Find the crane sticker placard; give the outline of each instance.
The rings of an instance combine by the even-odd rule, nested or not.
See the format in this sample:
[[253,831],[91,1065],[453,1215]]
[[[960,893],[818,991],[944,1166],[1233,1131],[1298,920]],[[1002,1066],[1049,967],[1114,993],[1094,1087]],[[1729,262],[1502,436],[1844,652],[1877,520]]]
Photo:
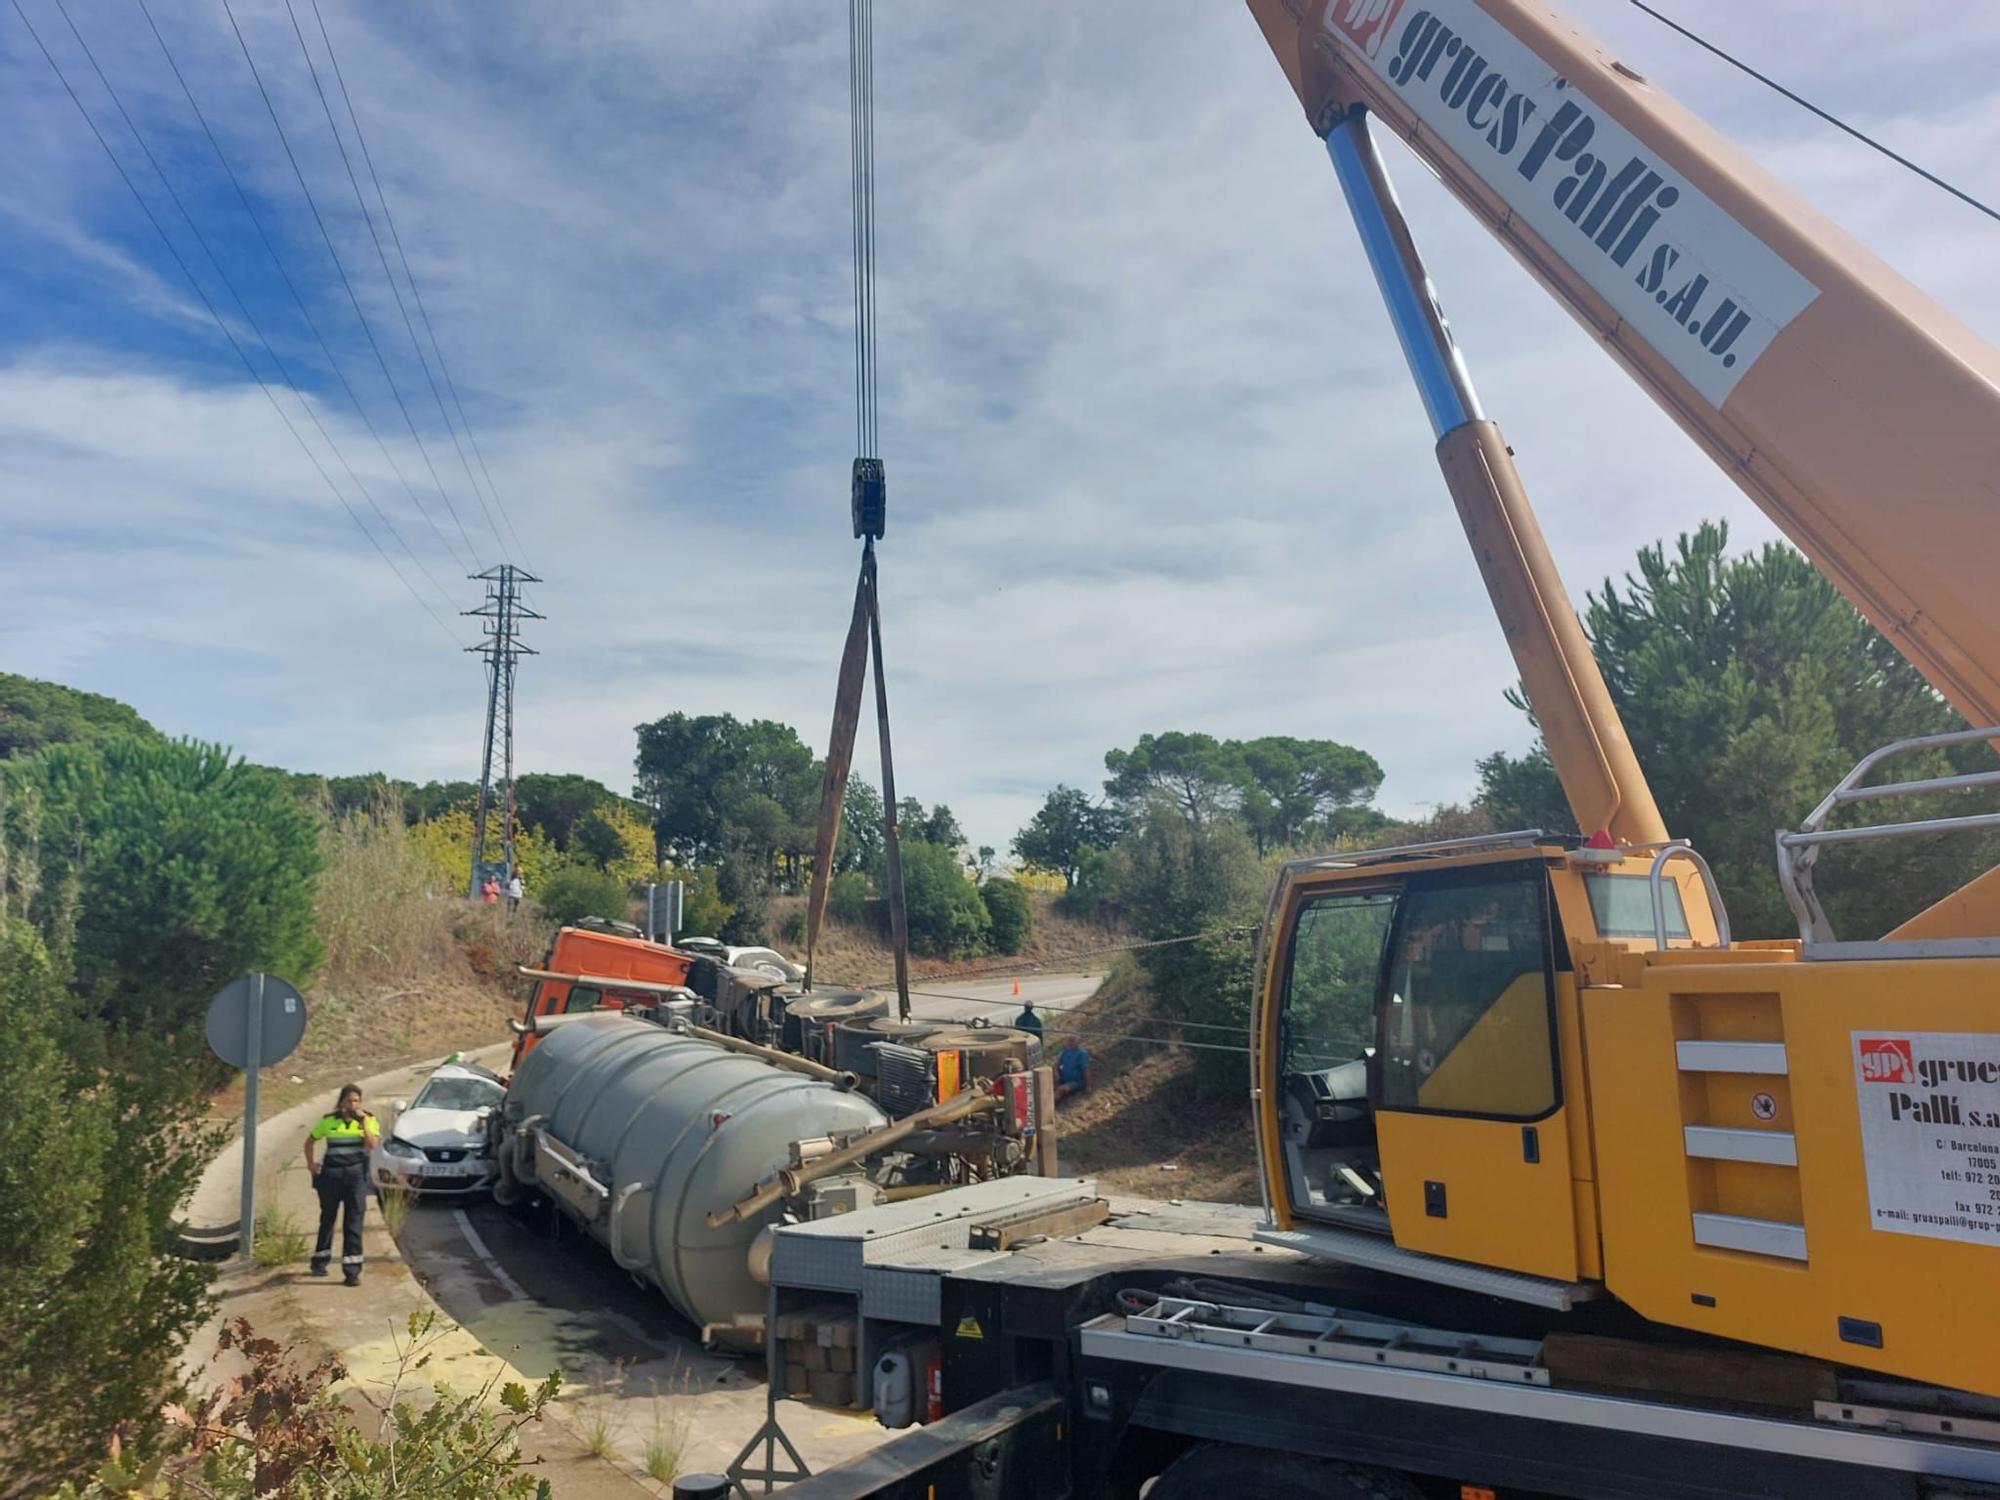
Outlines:
[[1808,279],[1471,0],[1329,0],[1322,23],[1342,53],[1373,72],[1614,310],[1620,319],[1718,409],[1777,337],[1819,293]]
[[1853,1058],[1872,1227],[1878,1230],[2000,1246],[2000,1033],[1852,1032]]

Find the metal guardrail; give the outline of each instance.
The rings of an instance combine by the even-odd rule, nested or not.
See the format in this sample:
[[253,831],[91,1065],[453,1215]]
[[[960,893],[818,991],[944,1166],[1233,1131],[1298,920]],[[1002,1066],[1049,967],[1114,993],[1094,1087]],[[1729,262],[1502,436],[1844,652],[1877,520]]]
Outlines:
[[1851,804],[2000,785],[2000,770],[1871,785],[1860,784],[1882,762],[1915,751],[1976,742],[2000,742],[2000,725],[1905,738],[1880,748],[1861,759],[1793,832],[1779,830],[1775,837],[1780,884],[1799,926],[1801,941],[1808,945],[1833,944],[1837,937],[1813,886],[1819,850],[1828,845],[2000,828],[2000,813],[1983,813],[1843,828],[1826,828],[1826,820],[1837,809]]

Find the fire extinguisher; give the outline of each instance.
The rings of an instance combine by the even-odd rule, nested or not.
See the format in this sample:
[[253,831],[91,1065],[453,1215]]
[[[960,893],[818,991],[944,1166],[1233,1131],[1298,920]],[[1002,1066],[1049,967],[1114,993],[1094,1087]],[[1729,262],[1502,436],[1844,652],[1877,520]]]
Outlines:
[[925,1410],[924,1421],[928,1423],[939,1420],[943,1414],[941,1367],[941,1357],[937,1352],[931,1352],[925,1362]]

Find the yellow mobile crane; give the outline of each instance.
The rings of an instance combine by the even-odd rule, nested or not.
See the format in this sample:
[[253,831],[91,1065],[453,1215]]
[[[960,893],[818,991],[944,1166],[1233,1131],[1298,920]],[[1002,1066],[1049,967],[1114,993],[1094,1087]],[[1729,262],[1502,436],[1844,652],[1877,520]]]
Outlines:
[[[1866,760],[1775,848],[1799,939],[1733,943],[1722,901],[1698,852],[1668,835],[1495,425],[1483,413],[1369,134],[1375,120],[1399,137],[1975,727],[2000,724],[2000,614],[1991,601],[2000,505],[2000,355],[1600,45],[1534,0],[1248,0],[1336,171],[1437,437],[1437,456],[1585,843],[1523,833],[1291,863],[1273,894],[1254,1025],[1256,1118],[1271,1238],[1314,1255],[1558,1310],[1607,1296],[1662,1324],[1989,1395],[2000,1395],[2000,872],[1989,872],[1886,935],[1841,940],[1814,894],[1814,861],[1828,843],[2000,825],[1996,814],[1836,828],[1829,815],[1849,803],[2000,783],[2000,771],[1885,785],[1867,780],[1880,760],[1915,748],[2000,737],[1989,726],[1887,747]],[[1341,1055],[1325,1040],[1360,1014],[1375,1040],[1364,1059]]]

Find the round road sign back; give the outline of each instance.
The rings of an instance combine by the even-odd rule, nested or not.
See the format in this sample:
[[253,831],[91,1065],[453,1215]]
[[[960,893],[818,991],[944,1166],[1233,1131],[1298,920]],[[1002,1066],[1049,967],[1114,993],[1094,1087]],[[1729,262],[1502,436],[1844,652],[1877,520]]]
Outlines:
[[233,980],[216,994],[207,1013],[206,1036],[212,1051],[227,1064],[244,1069],[251,1065],[249,1036],[251,1010],[261,982],[261,1022],[257,1066],[269,1066],[290,1055],[302,1038],[308,1018],[304,999],[292,984],[276,976],[251,974]]

